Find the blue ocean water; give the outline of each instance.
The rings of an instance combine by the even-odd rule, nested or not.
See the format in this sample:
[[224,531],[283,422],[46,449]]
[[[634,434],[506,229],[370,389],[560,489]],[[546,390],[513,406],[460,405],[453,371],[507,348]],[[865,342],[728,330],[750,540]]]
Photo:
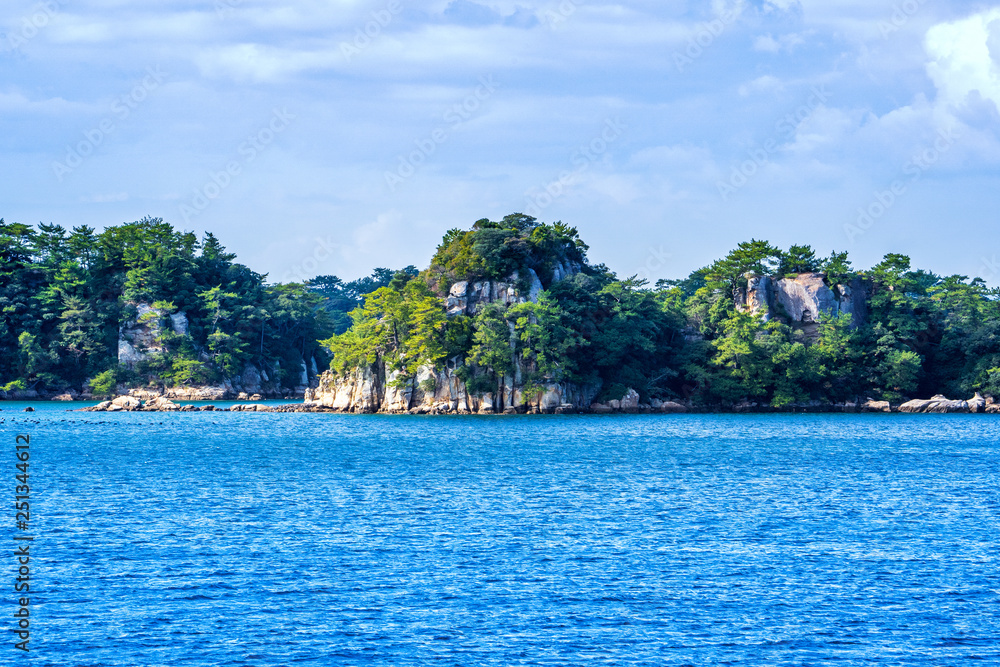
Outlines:
[[[977,415],[699,415],[480,417],[400,417],[249,413],[68,413],[64,404],[35,404],[35,413],[2,403],[0,500],[12,508],[15,433],[31,434],[32,544],[31,665],[577,665],[941,665],[1000,664],[1000,419]],[[14,558],[0,556],[1,665],[24,661],[13,648]],[[14,535],[12,510],[5,514],[4,533]]]

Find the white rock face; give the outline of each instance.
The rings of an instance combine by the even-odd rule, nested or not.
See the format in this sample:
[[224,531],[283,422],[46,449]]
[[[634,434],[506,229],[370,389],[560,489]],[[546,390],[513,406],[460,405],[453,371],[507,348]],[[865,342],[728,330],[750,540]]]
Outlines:
[[626,394],[620,401],[620,408],[624,410],[627,409],[635,409],[639,407],[639,402],[640,398],[638,392],[630,387]]
[[171,327],[176,334],[181,335],[188,335],[189,323],[188,318],[184,312],[179,312],[170,315],[171,323]]
[[833,291],[825,283],[823,273],[804,273],[792,278],[785,278],[777,281],[776,286],[777,301],[786,311],[793,322],[801,322],[808,323],[815,322],[821,314],[835,315],[840,313],[840,305]]
[[936,395],[929,400],[923,399],[917,399],[906,402],[900,406],[899,411],[907,413],[937,413],[970,412],[968,401],[951,400],[942,395]]
[[772,279],[768,276],[760,276],[752,275],[748,277],[748,286],[746,296],[746,304],[745,309],[752,314],[757,314],[761,316],[765,322],[770,320],[773,300],[773,295],[774,287]]
[[803,273],[791,278],[774,279],[770,277],[751,274],[746,275],[748,283],[746,291],[736,294],[736,306],[738,310],[759,315],[765,322],[777,316],[788,319],[792,323],[810,324],[817,322],[820,315],[851,314],[856,325],[865,317],[865,292],[862,281],[858,280],[849,285],[837,285],[835,290],[828,286],[823,273]]
[[522,295],[518,289],[519,276],[517,272],[511,275],[507,281],[480,281],[476,282],[460,281],[451,286],[446,302],[446,308],[449,315],[467,314],[474,315],[486,304],[496,302],[507,306],[528,301],[536,303],[543,289],[542,283],[533,269],[529,269],[529,287],[527,295]]

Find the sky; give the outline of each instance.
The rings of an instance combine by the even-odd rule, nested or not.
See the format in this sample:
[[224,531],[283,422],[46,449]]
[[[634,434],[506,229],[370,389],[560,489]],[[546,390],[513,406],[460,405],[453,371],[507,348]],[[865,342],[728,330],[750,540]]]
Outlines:
[[591,247],[589,256],[623,276],[680,279],[754,237],[777,245],[810,244],[821,255],[847,250],[856,268],[869,268],[890,252],[907,253],[917,268],[1000,281],[1000,5],[952,0],[637,0],[633,1],[179,0],[6,0],[0,10],[0,216],[10,222],[105,226],[153,216],[200,235],[210,230],[247,265],[278,283],[331,274],[352,280],[378,267],[426,266],[446,230],[518,212],[575,226]]

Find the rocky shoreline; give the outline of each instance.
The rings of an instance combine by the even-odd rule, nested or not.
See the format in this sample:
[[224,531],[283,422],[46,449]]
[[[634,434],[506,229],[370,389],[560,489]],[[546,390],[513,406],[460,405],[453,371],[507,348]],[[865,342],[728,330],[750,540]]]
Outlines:
[[591,404],[588,408],[579,408],[568,404],[545,410],[529,407],[523,409],[506,408],[501,412],[477,412],[428,403],[405,411],[350,410],[333,407],[314,401],[276,405],[240,403],[226,408],[212,405],[180,405],[162,396],[145,399],[126,395],[79,410],[87,412],[199,412],[210,411],[287,413],[298,412],[349,414],[408,414],[412,415],[527,414],[680,414],[733,413],[737,414],[830,413],[977,414],[1000,414],[1000,405],[991,398],[977,394],[970,400],[952,400],[940,395],[927,399],[917,399],[895,406],[885,401],[868,401],[857,403],[830,404],[817,402],[804,404],[795,404],[780,408],[749,402],[728,406],[699,406],[655,400],[649,403],[640,403],[636,392],[630,391],[623,399]]

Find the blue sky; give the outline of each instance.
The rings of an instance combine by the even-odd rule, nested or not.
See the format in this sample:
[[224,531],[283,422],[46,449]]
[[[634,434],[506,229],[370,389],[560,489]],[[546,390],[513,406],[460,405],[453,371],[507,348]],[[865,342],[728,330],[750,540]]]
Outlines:
[[753,236],[780,245],[811,243],[821,254],[848,249],[857,268],[868,268],[889,251],[910,254],[915,265],[944,274],[979,275],[1000,284],[1000,5],[940,0],[724,0],[714,2],[563,0],[537,2],[360,0],[85,0],[40,2],[6,1],[0,15],[0,213],[8,221],[103,227],[152,215],[186,230],[214,232],[246,264],[280,282],[333,273],[351,279],[380,266],[426,265],[445,230],[518,211],[575,225],[591,246],[591,258],[626,276],[683,277]]

